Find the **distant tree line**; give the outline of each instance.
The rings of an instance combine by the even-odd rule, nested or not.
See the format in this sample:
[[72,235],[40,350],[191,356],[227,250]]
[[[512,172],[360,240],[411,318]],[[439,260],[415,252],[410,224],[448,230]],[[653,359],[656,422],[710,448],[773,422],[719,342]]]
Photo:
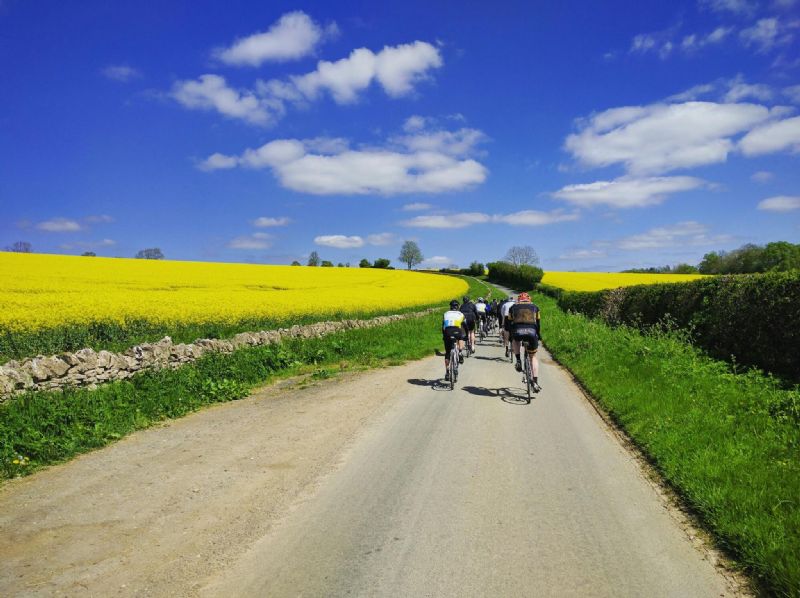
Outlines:
[[784,241],[770,242],[765,245],[746,244],[737,249],[728,252],[724,251],[706,253],[698,266],[683,264],[669,266],[626,270],[623,272],[681,274],[690,273],[713,274],[741,274],[750,273],[781,272],[800,269],[800,244],[794,244]]

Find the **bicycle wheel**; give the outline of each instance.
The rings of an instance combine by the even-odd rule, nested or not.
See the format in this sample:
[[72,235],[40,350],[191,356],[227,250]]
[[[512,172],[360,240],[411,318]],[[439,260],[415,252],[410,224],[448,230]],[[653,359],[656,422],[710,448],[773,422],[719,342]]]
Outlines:
[[527,347],[523,345],[522,352],[523,353],[524,365],[523,365],[526,384],[527,392],[527,402],[529,405],[531,401],[532,389],[532,380],[531,373],[530,362],[528,354]]

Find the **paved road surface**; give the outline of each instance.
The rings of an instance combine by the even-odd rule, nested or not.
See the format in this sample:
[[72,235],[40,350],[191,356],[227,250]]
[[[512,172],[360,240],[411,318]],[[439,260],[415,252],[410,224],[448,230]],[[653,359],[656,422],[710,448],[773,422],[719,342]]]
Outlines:
[[561,369],[542,352],[541,392],[529,405],[522,401],[522,379],[504,359],[498,343],[492,341],[465,363],[455,392],[437,386],[444,369],[441,357],[330,381],[308,389],[270,389],[250,399],[209,409],[165,426],[139,433],[108,448],[0,487],[0,596],[96,595],[307,596],[728,596],[736,593],[702,551],[698,550],[631,457]]

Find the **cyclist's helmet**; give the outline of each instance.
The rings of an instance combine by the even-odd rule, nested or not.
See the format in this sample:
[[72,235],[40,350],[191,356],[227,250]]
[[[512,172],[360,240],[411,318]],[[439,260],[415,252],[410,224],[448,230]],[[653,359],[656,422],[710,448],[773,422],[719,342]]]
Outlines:
[[454,299],[450,303],[450,308],[452,309],[456,309],[460,306],[459,305],[458,301]]
[[483,303],[484,301],[485,300],[481,297],[480,296],[477,300],[478,303]]
[[463,298],[463,302],[466,303],[470,301],[469,297],[468,296],[464,296]]
[[531,299],[528,293],[524,292],[518,296],[518,302],[529,302],[532,300]]

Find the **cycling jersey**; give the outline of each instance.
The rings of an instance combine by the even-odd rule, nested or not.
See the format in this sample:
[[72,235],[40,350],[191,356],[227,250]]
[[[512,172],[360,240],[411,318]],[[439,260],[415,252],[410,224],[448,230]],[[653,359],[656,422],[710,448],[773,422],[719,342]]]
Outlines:
[[475,307],[479,315],[484,314],[485,314],[487,309],[487,305],[484,303],[480,302],[475,304]]
[[514,330],[531,329],[535,330],[536,335],[540,337],[540,311],[538,307],[531,303],[521,303],[512,306],[509,311],[509,317],[511,321],[511,325]]
[[465,318],[464,314],[460,311],[450,310],[444,313],[442,329],[451,328],[461,328],[464,322]]
[[461,305],[460,310],[464,315],[468,323],[469,322],[474,322],[477,318],[478,314],[474,304],[468,301]]
[[507,301],[502,304],[500,309],[500,313],[504,319],[508,317],[509,312],[510,308],[514,305],[514,301]]

